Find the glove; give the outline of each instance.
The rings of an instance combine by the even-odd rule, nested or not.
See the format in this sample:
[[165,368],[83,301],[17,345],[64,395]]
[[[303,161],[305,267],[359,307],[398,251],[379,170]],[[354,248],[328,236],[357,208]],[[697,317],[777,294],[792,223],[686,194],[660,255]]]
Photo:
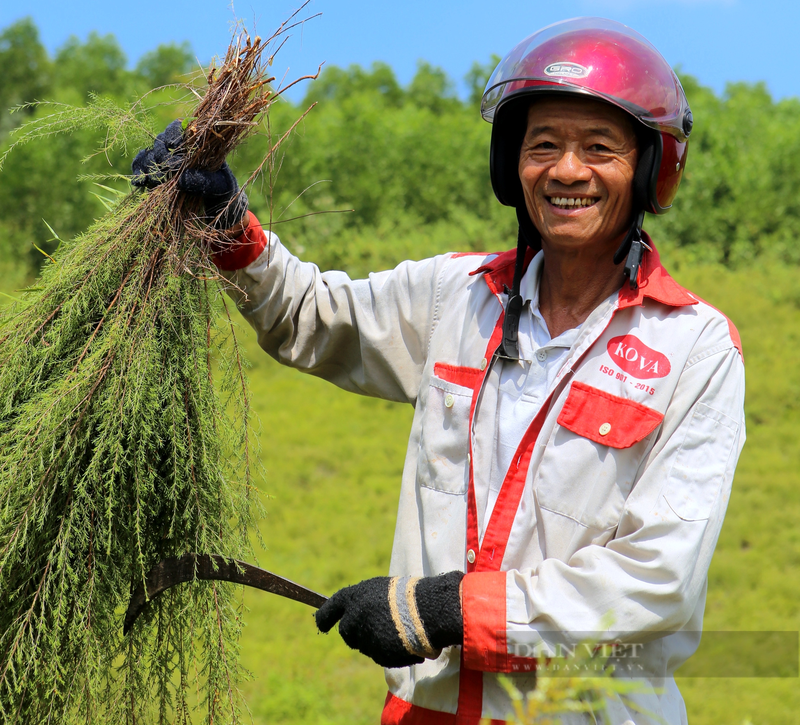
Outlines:
[[165,130],[157,136],[152,147],[140,150],[132,163],[133,178],[131,182],[133,186],[151,189],[156,187],[174,176],[183,162],[186,153],[182,150],[183,140],[182,122],[177,120],[169,124]]
[[[248,199],[244,191],[240,191],[238,183],[226,161],[219,170],[213,172],[201,169],[188,169],[181,174],[177,186],[182,191],[203,197],[206,219],[218,229],[224,230],[233,228],[242,222],[248,207]],[[151,189],[170,179],[178,172],[185,158],[182,122],[177,120],[169,124],[165,130],[157,136],[152,147],[140,150],[132,163],[132,186]]]
[[333,595],[314,615],[320,632],[328,633],[338,620],[340,634],[347,645],[370,657],[379,665],[390,668],[404,667],[421,663],[426,659],[437,659],[444,647],[463,644],[463,622],[460,597],[460,584],[464,574],[458,570],[438,576],[418,578],[408,577],[377,577],[340,590]]

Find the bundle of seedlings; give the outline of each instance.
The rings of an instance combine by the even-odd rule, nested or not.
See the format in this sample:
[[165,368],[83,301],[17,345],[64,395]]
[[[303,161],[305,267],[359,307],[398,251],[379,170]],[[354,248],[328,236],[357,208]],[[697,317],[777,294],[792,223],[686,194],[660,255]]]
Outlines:
[[[242,603],[236,586],[207,580],[172,589],[154,601],[125,638],[121,625],[130,596],[156,561],[192,552],[239,558],[250,553],[248,528],[258,509],[253,496],[247,386],[226,303],[210,254],[227,243],[198,198],[180,191],[178,181],[187,169],[218,170],[238,144],[262,127],[270,106],[278,96],[268,72],[277,38],[292,26],[285,24],[266,41],[239,31],[219,68],[209,71],[193,115],[183,121],[183,155],[174,175],[152,190],[131,192],[84,234],[62,245],[33,288],[0,315],[0,718],[8,724],[194,722],[198,708],[206,722],[237,722],[240,716],[238,648]],[[99,104],[94,112],[65,108],[22,129],[26,140],[103,116],[120,119]],[[108,138],[125,132],[121,122]]]

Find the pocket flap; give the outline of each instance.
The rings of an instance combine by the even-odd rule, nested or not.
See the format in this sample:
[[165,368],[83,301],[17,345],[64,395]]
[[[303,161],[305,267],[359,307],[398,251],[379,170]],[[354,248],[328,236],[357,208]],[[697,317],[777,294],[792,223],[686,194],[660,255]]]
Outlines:
[[445,381],[468,388],[474,389],[481,378],[482,373],[481,369],[451,365],[446,363],[436,362],[434,366],[434,375]]
[[619,397],[577,381],[573,381],[567,399],[557,419],[558,424],[581,436],[603,445],[619,449],[629,448],[649,435],[662,421],[664,416],[660,413],[637,402]]

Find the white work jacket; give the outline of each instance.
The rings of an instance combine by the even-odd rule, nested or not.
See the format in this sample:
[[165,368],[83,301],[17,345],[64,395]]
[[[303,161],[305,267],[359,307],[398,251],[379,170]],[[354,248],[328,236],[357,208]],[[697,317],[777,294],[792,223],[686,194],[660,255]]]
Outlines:
[[[487,500],[488,472],[473,468],[473,422],[501,337],[506,285],[511,286],[514,254],[448,254],[354,280],[341,272],[325,272],[294,257],[272,236],[264,252],[245,269],[227,274],[236,286],[230,292],[257,333],[260,346],[278,361],[326,379],[347,390],[411,404],[415,409],[403,474],[390,575],[431,576],[455,570],[467,572],[463,582],[464,645],[415,667],[385,670],[389,690],[381,723],[477,725],[481,717],[499,720],[510,714],[509,699],[497,676],[505,672],[523,692],[533,684],[531,654],[555,653],[558,641],[637,642],[633,673],[644,690],[632,696],[637,705],[672,725],[687,723],[685,707],[671,674],[696,650],[701,630],[709,566],[729,498],[734,469],[744,440],[744,374],[738,333],[723,315],[678,285],[662,267],[655,251],[645,253],[637,292],[626,284],[588,316],[555,377],[547,398],[522,439],[479,537],[477,500]],[[609,705],[610,724],[657,722],[616,698]],[[564,723],[590,723],[595,719],[586,715],[565,717]],[[627,676],[626,662],[620,662],[615,676]]]

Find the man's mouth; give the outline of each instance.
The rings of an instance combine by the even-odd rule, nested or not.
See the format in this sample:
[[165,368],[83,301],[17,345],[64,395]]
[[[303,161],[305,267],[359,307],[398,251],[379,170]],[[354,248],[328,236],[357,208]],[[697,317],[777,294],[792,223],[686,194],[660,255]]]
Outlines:
[[554,206],[561,209],[570,209],[590,207],[599,201],[599,197],[564,197],[550,196],[552,197],[547,197],[549,202]]

